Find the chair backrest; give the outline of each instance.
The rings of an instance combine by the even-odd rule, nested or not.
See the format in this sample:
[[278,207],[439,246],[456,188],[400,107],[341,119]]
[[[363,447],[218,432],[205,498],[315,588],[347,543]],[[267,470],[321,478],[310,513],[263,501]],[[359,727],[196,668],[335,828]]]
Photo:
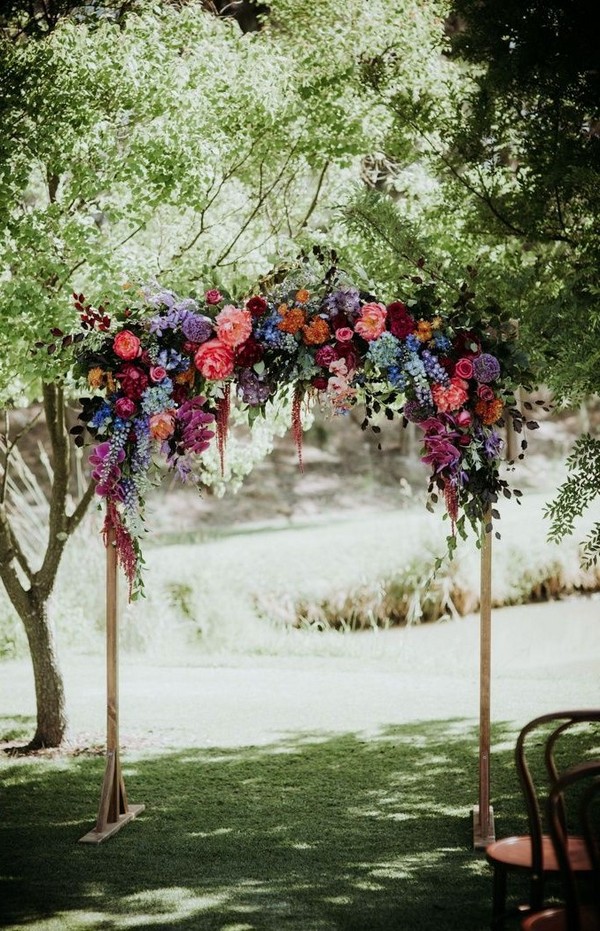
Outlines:
[[565,824],[564,811],[565,795],[570,802],[571,792],[575,787],[583,787],[579,803],[579,821],[592,869],[590,888],[592,899],[588,907],[594,910],[596,923],[600,927],[600,826],[597,819],[594,825],[592,812],[596,797],[600,797],[600,759],[579,764],[568,769],[560,775],[551,788],[547,804],[548,822],[563,881],[567,916],[567,931],[582,931],[582,925],[577,877],[568,854],[568,832]]
[[[578,724],[600,722],[600,708],[583,710],[555,712],[539,716],[528,723],[521,731],[517,740],[515,751],[515,763],[525,802],[532,845],[532,870],[535,875],[540,876],[543,868],[542,847],[542,836],[543,832],[540,796],[533,778],[527,757],[528,739],[533,732],[554,724],[545,740],[544,759],[549,785],[553,785],[557,781],[559,774],[554,755],[558,739],[570,728]],[[565,813],[562,801],[558,799],[558,815],[565,830],[566,828]],[[543,787],[543,798],[547,792],[547,787]]]

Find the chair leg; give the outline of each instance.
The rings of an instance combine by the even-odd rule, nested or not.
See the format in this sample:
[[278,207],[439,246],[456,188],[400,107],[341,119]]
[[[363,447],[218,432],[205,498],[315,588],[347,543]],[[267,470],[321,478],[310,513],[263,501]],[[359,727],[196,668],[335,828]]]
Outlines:
[[544,876],[543,872],[540,876],[532,875],[530,885],[530,905],[532,911],[537,911],[542,909],[544,902]]
[[495,863],[493,875],[493,891],[492,914],[492,920],[491,925],[492,931],[503,931],[506,912],[506,899],[507,871]]

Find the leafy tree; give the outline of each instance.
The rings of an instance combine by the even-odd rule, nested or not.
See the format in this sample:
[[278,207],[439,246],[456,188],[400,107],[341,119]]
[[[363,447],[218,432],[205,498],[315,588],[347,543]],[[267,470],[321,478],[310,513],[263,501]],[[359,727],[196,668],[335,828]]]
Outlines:
[[[0,577],[27,631],[35,672],[38,719],[33,745],[56,745],[65,730],[64,696],[47,605],[65,544],[92,497],[92,489],[77,493],[70,442],[68,400],[73,389],[60,357],[61,333],[70,327],[69,293],[74,290],[102,300],[117,300],[125,282],[157,277],[184,294],[195,286],[218,285],[240,293],[275,263],[296,253],[299,245],[324,238],[315,225],[329,225],[343,185],[358,174],[361,158],[379,148],[388,119],[363,81],[365,55],[382,54],[390,42],[408,42],[401,73],[408,85],[420,71],[431,47],[432,14],[414,0],[404,0],[393,10],[382,0],[366,6],[359,0],[328,0],[317,8],[306,0],[274,0],[260,30],[244,34],[232,19],[210,15],[220,9],[208,3],[160,4],[146,2],[81,5],[70,3],[14,3],[10,20],[1,20],[0,165],[0,252],[4,272],[0,278],[0,397],[7,408],[43,397],[52,474],[47,548],[43,554],[29,552],[14,523],[15,502],[10,500],[11,458],[18,438],[6,431],[2,469],[4,493],[0,506]],[[56,343],[33,354],[34,347],[54,330]]]

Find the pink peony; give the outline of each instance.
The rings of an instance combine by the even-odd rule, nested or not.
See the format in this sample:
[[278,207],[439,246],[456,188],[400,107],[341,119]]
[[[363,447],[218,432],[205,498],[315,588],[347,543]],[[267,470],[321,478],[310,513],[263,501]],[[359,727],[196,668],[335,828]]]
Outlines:
[[118,416],[123,419],[128,419],[134,416],[137,410],[136,405],[133,400],[127,397],[119,397],[115,404],[115,411]]
[[129,330],[123,330],[116,335],[113,341],[113,351],[118,357],[126,361],[130,361],[136,358],[141,353],[141,344],[139,338]]
[[464,379],[469,379],[473,377],[473,364],[470,358],[464,357],[459,359],[455,366],[454,374]]
[[212,339],[201,345],[195,354],[194,359],[195,366],[205,378],[212,380],[219,380],[227,377],[233,372],[235,359],[233,349],[219,339]]
[[150,417],[149,424],[150,433],[153,438],[163,441],[169,438],[174,431],[175,425],[175,416],[173,411],[165,411],[155,414]]
[[162,366],[152,366],[150,369],[150,378],[153,383],[158,383],[164,380],[167,374],[166,369]]
[[209,289],[205,294],[205,299],[207,304],[215,305],[219,303],[223,299],[221,294],[218,289]]
[[226,305],[216,318],[217,336],[219,340],[232,348],[236,348],[246,341],[252,332],[252,316],[250,311],[238,309],[232,305]]
[[364,339],[370,341],[379,338],[385,329],[387,314],[387,310],[383,304],[373,302],[364,305],[361,309],[360,316],[355,325],[355,331]]
[[353,332],[350,327],[344,326],[336,329],[335,334],[336,339],[341,342],[349,342],[353,337]]

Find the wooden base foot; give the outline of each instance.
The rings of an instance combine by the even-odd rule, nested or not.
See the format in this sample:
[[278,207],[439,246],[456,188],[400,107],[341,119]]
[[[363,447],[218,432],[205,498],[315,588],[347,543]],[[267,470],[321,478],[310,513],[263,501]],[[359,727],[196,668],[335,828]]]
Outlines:
[[485,849],[487,845],[495,841],[495,833],[494,812],[492,806],[488,810],[488,821],[486,830],[482,830],[479,814],[479,806],[477,805],[472,808],[473,828],[473,846],[475,850]]
[[99,831],[95,828],[90,831],[78,840],[82,843],[98,844],[109,838],[116,833],[127,823],[132,820],[145,809],[145,804],[138,804],[136,805],[129,805],[127,811],[119,816],[118,820],[114,822],[108,822],[103,830]]

